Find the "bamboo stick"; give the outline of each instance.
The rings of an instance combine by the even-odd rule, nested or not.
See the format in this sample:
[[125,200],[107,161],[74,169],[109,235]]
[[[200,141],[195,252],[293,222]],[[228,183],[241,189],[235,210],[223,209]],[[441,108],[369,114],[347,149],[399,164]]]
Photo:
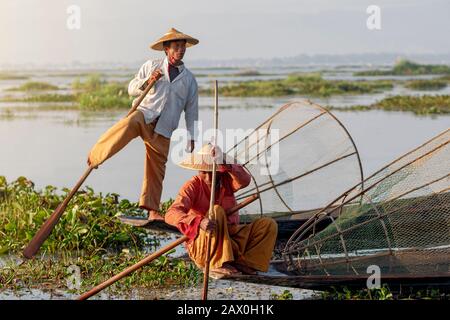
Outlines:
[[[23,252],[23,256],[28,259],[31,259],[38,251],[42,245],[51,233],[61,217],[70,201],[74,195],[78,190],[90,174],[95,167],[89,166],[68,195],[64,200],[55,210],[38,231],[34,236],[28,245]],[[153,86],[160,77],[156,77],[158,78],[151,80],[147,86],[144,91],[135,102],[129,111],[126,116],[127,117],[134,112],[143,100]]]
[[[211,233],[208,233],[207,246],[206,251],[207,255],[205,265],[203,284],[202,300],[206,301],[208,292],[209,275],[211,256],[211,245],[212,237]],[[216,169],[217,164],[215,158],[213,161],[212,177],[211,192],[209,210],[208,217],[210,220],[214,220],[214,210],[216,182]],[[214,119],[214,149],[217,144],[218,116],[218,82],[216,79],[214,83],[215,91],[215,96]],[[217,156],[215,153],[214,158]]]

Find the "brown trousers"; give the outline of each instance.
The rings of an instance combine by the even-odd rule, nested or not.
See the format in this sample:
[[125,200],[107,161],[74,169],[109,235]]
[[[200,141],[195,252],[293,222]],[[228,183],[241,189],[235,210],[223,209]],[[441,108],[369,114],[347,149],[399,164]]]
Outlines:
[[143,180],[142,189],[139,203],[140,207],[150,210],[158,210],[160,203],[162,191],[162,186],[170,144],[170,139],[160,135],[154,132],[155,124],[145,124],[143,113],[138,110],[127,117],[119,121],[104,133],[90,151],[89,158],[92,166],[98,166],[111,157],[127,145],[130,141],[139,136],[143,139],[146,148],[145,169]]
[[[277,236],[277,224],[273,219],[267,218],[260,218],[249,224],[237,225],[228,225],[225,210],[221,207],[215,204],[214,209],[216,224],[216,232],[210,233],[211,239],[211,269],[220,268],[225,262],[236,262],[260,271],[267,272]],[[204,268],[206,259],[206,250],[208,238],[208,233],[201,229],[197,237],[187,247],[189,255],[199,268]]]

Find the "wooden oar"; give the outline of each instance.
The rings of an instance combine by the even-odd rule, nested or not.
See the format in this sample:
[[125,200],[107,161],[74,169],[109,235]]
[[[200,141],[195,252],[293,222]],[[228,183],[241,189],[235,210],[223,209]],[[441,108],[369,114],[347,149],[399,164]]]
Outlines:
[[[165,253],[171,250],[182,243],[189,239],[187,238],[189,237],[183,236],[163,248],[159,249],[156,253],[151,254],[132,266],[129,267],[123,271],[102,283],[78,297],[78,300],[83,300],[87,299],[101,291],[112,284],[133,272],[144,266],[160,256]],[[239,210],[257,199],[258,198],[257,194],[247,198],[242,202],[230,209],[226,213],[227,215],[231,214]]]
[[[209,273],[211,257],[211,246],[212,236],[211,232],[208,232],[207,237],[206,258],[203,283],[202,300],[207,300],[208,289],[209,277]],[[216,170],[217,164],[215,159],[213,161],[212,175],[211,190],[210,202],[208,216],[209,220],[215,220],[214,214],[214,210],[216,182]],[[215,87],[215,96],[214,119],[214,138],[213,147],[215,148],[217,144],[218,117],[218,82],[216,79],[214,83]],[[215,153],[214,159],[216,155]]]
[[93,167],[89,167],[82,176],[65,199],[55,210],[52,214],[45,222],[34,236],[26,248],[24,249],[23,254],[25,258],[30,259],[35,255],[43,243],[48,237],[55,226],[56,225],[74,194],[75,194],[86,179],[93,169]]
[[78,300],[85,300],[96,294],[112,284],[133,272],[144,266],[160,256],[176,247],[189,239],[187,236],[183,236],[166,246],[151,254],[132,266],[127,268],[123,271],[104,282],[85,293],[78,297]]
[[[40,248],[43,243],[48,237],[59,220],[64,212],[68,204],[72,198],[95,167],[90,166],[84,173],[68,195],[64,200],[55,210],[38,231],[34,236],[28,245],[23,252],[23,256],[28,259],[31,259],[37,252]],[[147,86],[144,91],[135,102],[128,113],[126,117],[127,117],[134,112],[143,100],[153,86],[160,77],[160,76],[155,79],[151,80]]]

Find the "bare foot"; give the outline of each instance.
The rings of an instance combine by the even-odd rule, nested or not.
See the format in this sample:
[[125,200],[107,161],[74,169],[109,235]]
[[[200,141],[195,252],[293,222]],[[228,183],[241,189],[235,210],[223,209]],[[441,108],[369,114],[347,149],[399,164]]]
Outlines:
[[88,166],[93,168],[94,169],[98,169],[98,166],[93,167],[91,164],[90,158],[88,156],[87,162]]
[[226,263],[221,266],[223,267],[211,269],[211,272],[227,275],[233,275],[242,274],[236,268],[229,264]]
[[157,211],[153,210],[149,210],[148,219],[150,221],[164,221],[164,217],[161,216]]
[[235,266],[237,270],[241,271],[243,274],[250,275],[257,275],[257,270],[254,269],[248,266],[242,264],[236,263],[232,264]]

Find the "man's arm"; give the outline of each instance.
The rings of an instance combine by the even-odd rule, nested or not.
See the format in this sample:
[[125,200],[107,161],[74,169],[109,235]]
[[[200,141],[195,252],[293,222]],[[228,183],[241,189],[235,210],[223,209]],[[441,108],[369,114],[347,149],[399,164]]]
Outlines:
[[230,166],[229,164],[228,174],[230,175],[231,179],[231,185],[234,193],[235,192],[246,187],[250,184],[251,180],[251,178],[250,174],[246,171],[242,165],[236,164],[231,164]]
[[143,64],[138,72],[135,76],[130,82],[128,88],[128,92],[130,96],[139,96],[145,88],[146,83],[149,76],[148,65],[149,62],[147,62]]
[[191,239],[195,238],[198,232],[198,228],[203,218],[203,217],[199,215],[189,214],[189,210],[190,210],[195,200],[196,196],[196,185],[195,180],[190,180],[185,183],[179,192],[178,196],[168,210],[165,215],[165,222],[178,228],[180,231]]
[[150,67],[147,66],[148,62],[143,65],[134,79],[130,81],[128,89],[129,96],[138,96],[142,94],[142,93],[150,83],[150,82],[155,81],[155,82],[161,78],[163,74],[161,70],[154,67],[152,61]]

